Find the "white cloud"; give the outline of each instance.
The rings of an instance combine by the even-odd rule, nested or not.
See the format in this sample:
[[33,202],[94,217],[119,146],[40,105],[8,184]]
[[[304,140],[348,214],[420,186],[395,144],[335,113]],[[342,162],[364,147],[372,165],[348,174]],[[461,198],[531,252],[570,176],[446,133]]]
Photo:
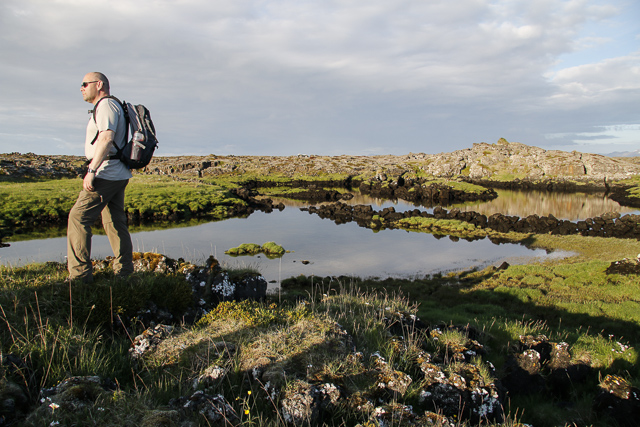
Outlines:
[[[298,152],[363,153],[376,146],[380,152],[441,151],[443,141],[452,149],[467,147],[473,142],[498,140],[502,136],[534,145],[546,143],[545,135],[565,132],[566,122],[578,127],[608,125],[617,112],[616,123],[633,122],[620,108],[638,100],[638,55],[630,53],[559,69],[561,55],[600,48],[616,38],[610,33],[583,34],[588,24],[612,19],[624,13],[624,0],[602,3],[594,0],[542,1],[473,0],[447,1],[396,0],[304,1],[299,0],[211,2],[206,0],[111,0],[87,1],[4,0],[0,8],[0,123],[6,135],[0,135],[0,152],[12,146],[11,136],[32,123],[34,118],[10,113],[14,109],[34,112],[48,132],[26,143],[30,151],[51,149],[38,142],[47,138],[74,141],[82,138],[85,107],[79,97],[78,83],[86,71],[101,70],[111,77],[115,95],[148,105],[170,152],[203,154],[215,149],[237,149],[239,154],[294,154]],[[586,122],[584,118],[597,120],[596,107],[600,102],[611,111],[606,122]]]
[[628,56],[608,59],[601,62],[572,67],[558,71],[551,79],[557,87],[557,93],[551,99],[555,105],[559,104],[571,108],[579,108],[587,104],[611,103],[618,101],[623,102],[628,99],[640,100],[640,51]]

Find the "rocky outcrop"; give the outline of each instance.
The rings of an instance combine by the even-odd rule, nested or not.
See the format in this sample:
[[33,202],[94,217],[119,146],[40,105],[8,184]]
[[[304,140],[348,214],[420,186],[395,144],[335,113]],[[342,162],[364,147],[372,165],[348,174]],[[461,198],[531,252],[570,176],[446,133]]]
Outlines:
[[631,274],[640,275],[640,255],[639,253],[636,259],[630,259],[626,258],[622,260],[612,262],[606,270],[606,274],[618,274],[627,275]]
[[568,344],[564,342],[551,342],[545,335],[532,336],[519,336],[519,342],[512,347],[504,368],[504,375],[501,380],[502,384],[507,390],[510,395],[528,395],[542,392],[549,393],[561,399],[566,398],[576,385],[583,383],[589,378],[593,369],[586,363],[573,361]]
[[[403,156],[386,155],[382,156],[353,156],[349,155],[333,156],[300,155],[294,156],[220,156],[216,155],[194,156],[154,157],[149,165],[136,173],[192,177],[213,177],[225,174],[241,175],[250,172],[258,175],[311,176],[344,175],[354,177],[361,176],[370,176],[381,173],[396,177],[418,173],[430,176],[449,178],[461,175],[474,179],[487,179],[507,181],[517,178],[530,180],[571,178],[575,180],[600,182],[625,179],[631,176],[640,174],[640,164],[628,158],[613,158],[595,154],[549,150],[501,139],[495,144],[475,143],[471,148],[438,154],[411,153]],[[65,176],[72,177],[82,173],[85,158],[75,156],[41,156],[33,154],[12,153],[0,155],[0,176],[57,178]]]
[[[249,272],[239,275],[232,276],[220,266],[217,260],[212,255],[207,259],[204,265],[198,266],[180,259],[176,260],[157,253],[145,253],[133,252],[134,272],[152,272],[162,274],[183,274],[186,280],[191,287],[191,298],[192,302],[185,312],[172,314],[167,310],[151,301],[137,313],[136,319],[146,325],[152,326],[163,323],[173,322],[178,318],[188,323],[192,323],[223,301],[262,300],[266,297],[268,284],[265,278],[261,275]],[[102,260],[93,260],[94,271],[103,270],[112,266],[113,258],[109,256]],[[167,331],[156,331],[153,336],[161,335]]]
[[607,375],[599,384],[600,391],[594,401],[593,407],[596,412],[606,415],[616,421],[617,425],[627,427],[637,426],[640,415],[640,389],[634,387],[625,379],[616,375]]
[[361,182],[359,186],[360,193],[374,197],[390,199],[400,199],[408,201],[418,205],[423,205],[434,206],[440,204],[444,205],[469,201],[491,200],[497,197],[497,193],[492,189],[487,189],[481,192],[467,192],[455,189],[448,185],[437,183],[429,183],[422,179],[405,179],[400,177],[396,180],[389,181],[387,177],[377,177],[371,180]]
[[145,172],[171,175],[179,173],[202,177],[258,170],[292,176],[299,174],[312,176],[316,175],[337,174],[356,176],[382,172],[393,177],[414,173],[417,168],[427,176],[450,178],[461,175],[474,179],[494,179],[507,180],[515,178],[532,180],[569,178],[585,181],[621,180],[640,173],[640,165],[623,158],[612,158],[595,154],[547,150],[519,143],[510,143],[502,139],[495,144],[481,143],[473,144],[472,148],[437,154],[412,153],[402,156],[296,156],[282,157],[260,156],[209,156],[202,158],[156,158]]
[[449,211],[439,206],[433,209],[433,213],[416,209],[404,212],[398,212],[392,207],[385,208],[380,211],[375,211],[370,205],[351,205],[338,202],[329,204],[300,209],[331,220],[339,224],[356,221],[360,226],[373,229],[384,228],[401,228],[397,221],[408,218],[417,217],[437,219],[447,219],[467,222],[479,229],[489,229],[502,233],[514,232],[523,233],[564,235],[579,234],[585,236],[592,236],[622,238],[640,238],[640,215],[631,214],[621,215],[616,212],[606,213],[600,216],[574,222],[566,220],[557,219],[552,215],[545,216],[531,215],[524,218],[497,213],[490,216],[471,211],[462,211],[456,208]]
[[566,152],[555,150],[547,150],[519,143],[510,143],[502,139],[495,144],[481,143],[473,144],[473,148],[431,156],[425,156],[426,164],[420,167],[429,175],[445,177],[464,175],[472,179],[488,179],[500,177],[504,179],[515,178],[525,178],[533,180],[548,178],[562,178],[571,177],[575,179],[608,180],[626,179],[630,176],[640,174],[640,169],[637,164],[621,159],[616,159],[600,155],[576,152]]
[[22,154],[15,152],[7,154],[0,154],[0,179],[4,176],[14,178],[70,178],[80,176],[84,173],[85,159],[77,156],[44,156],[31,153]]

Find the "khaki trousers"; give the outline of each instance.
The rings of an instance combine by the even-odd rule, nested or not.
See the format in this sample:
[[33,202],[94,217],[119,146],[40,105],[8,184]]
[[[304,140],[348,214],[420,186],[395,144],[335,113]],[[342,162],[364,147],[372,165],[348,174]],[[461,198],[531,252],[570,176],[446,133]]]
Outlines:
[[68,268],[71,280],[78,279],[92,283],[93,277],[91,258],[91,242],[92,234],[91,227],[101,214],[102,223],[114,254],[113,268],[115,273],[121,275],[127,275],[133,273],[132,252],[132,243],[127,224],[127,217],[124,210],[125,189],[129,180],[112,181],[96,178],[93,184],[95,191],[89,192],[83,189],[80,193],[76,202],[69,213],[67,237],[67,254]]

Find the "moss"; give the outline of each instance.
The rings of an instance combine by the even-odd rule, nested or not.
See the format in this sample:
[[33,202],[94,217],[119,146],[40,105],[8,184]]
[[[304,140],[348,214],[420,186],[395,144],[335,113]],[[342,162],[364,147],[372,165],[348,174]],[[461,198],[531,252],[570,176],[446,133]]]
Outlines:
[[298,305],[293,308],[271,304],[267,306],[255,301],[244,300],[239,302],[222,302],[206,315],[199,320],[197,326],[204,327],[210,325],[220,320],[225,321],[232,319],[238,321],[247,326],[258,326],[282,324],[293,322],[294,323],[311,315],[305,304]]
[[486,192],[488,189],[479,185],[469,183],[462,181],[451,180],[441,179],[434,179],[425,182],[424,184],[425,186],[432,185],[443,185],[455,190],[461,191],[466,193],[475,194],[480,194]]
[[281,246],[272,241],[271,242],[267,242],[261,246],[261,251],[267,255],[276,256],[280,256],[284,254],[285,253],[285,249]]
[[412,231],[418,231],[436,234],[447,234],[452,236],[473,238],[489,236],[489,230],[481,229],[470,223],[462,221],[420,217],[403,218],[398,221],[394,222],[394,226]]
[[244,243],[240,245],[240,246],[228,249],[225,253],[229,255],[235,256],[244,255],[254,255],[260,253],[262,249],[261,245],[253,243]]
[[282,246],[278,245],[274,242],[267,242],[262,245],[257,244],[253,243],[244,243],[237,247],[228,249],[225,253],[232,256],[252,255],[256,255],[260,253],[264,253],[268,257],[279,257],[285,254],[285,250]]

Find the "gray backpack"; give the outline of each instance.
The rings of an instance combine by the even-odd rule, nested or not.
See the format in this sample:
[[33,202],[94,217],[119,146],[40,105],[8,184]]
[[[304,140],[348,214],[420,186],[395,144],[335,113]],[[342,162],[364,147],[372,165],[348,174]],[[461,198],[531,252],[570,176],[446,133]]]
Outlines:
[[[118,159],[127,165],[128,169],[138,169],[143,168],[149,164],[152,158],[158,143],[156,136],[155,128],[148,110],[144,105],[133,105],[130,103],[122,102],[117,98],[113,96],[108,96],[99,100],[92,111],[94,122],[97,107],[102,100],[108,98],[114,99],[120,104],[124,111],[125,118],[127,122],[125,138],[126,144],[121,148],[116,145],[117,153],[109,158],[113,159]],[[97,139],[97,135],[91,143],[93,145]],[[129,141],[129,130],[131,130],[131,138]]]

